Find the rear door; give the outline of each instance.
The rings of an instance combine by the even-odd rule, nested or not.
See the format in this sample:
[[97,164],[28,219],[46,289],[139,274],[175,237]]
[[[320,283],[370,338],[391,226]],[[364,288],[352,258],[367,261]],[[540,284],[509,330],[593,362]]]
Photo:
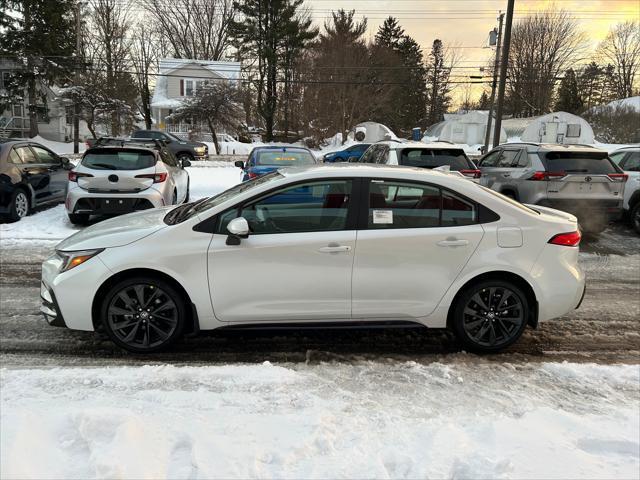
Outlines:
[[559,205],[565,204],[569,207],[576,202],[598,202],[603,208],[614,207],[623,199],[624,183],[620,177],[621,170],[617,168],[609,158],[607,152],[597,151],[562,151],[558,152],[540,152],[540,156],[545,167],[549,180],[547,184],[547,198]]
[[619,165],[629,177],[625,186],[624,201],[624,208],[629,210],[629,202],[632,195],[640,189],[640,150],[628,152],[620,162]]
[[366,223],[358,232],[352,283],[352,314],[354,319],[376,318],[381,319],[408,320],[430,315],[475,250],[483,235],[483,229],[477,220],[478,213],[476,205],[457,194],[433,185],[402,180],[372,179],[369,184],[368,201],[365,205]]
[[503,147],[501,151],[496,163],[491,172],[493,181],[490,188],[502,193],[507,192],[511,193],[515,198],[517,195],[516,178],[518,177],[518,161],[523,153],[520,148],[514,147]]

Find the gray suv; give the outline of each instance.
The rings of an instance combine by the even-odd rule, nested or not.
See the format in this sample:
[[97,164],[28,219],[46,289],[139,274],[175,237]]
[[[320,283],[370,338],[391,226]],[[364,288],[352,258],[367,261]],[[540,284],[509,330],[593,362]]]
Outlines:
[[625,182],[627,177],[619,167],[612,162],[607,152],[590,146],[523,143],[511,143],[498,146],[482,157],[479,162],[481,173],[481,184],[523,203],[550,207],[572,213],[578,217],[581,227],[585,232],[597,233],[603,230],[610,222],[621,218]]
[[208,160],[208,148],[206,144],[199,142],[186,141],[170,133],[157,130],[138,130],[131,135],[131,139],[159,140],[164,141],[167,147],[176,157],[181,162],[185,160],[191,161],[196,160]]

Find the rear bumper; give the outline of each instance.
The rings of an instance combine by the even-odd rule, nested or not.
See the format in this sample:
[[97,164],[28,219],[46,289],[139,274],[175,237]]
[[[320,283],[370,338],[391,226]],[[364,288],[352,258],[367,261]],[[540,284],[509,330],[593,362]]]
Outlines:
[[108,193],[102,194],[90,193],[79,188],[69,191],[65,204],[67,212],[73,214],[106,215],[130,213],[136,211],[165,206],[164,198],[160,192],[152,188],[133,194],[126,194]]
[[581,224],[602,223],[606,224],[620,219],[623,213],[622,204],[622,199],[616,200],[593,200],[589,201],[575,200],[560,200],[546,199],[535,203],[538,205],[552,208],[566,212],[575,215]]

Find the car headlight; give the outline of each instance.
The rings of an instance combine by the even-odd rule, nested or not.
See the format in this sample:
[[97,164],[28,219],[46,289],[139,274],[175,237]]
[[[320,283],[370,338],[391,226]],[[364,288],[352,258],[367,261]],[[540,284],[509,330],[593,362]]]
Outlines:
[[62,261],[60,268],[60,273],[70,270],[84,263],[98,254],[105,249],[95,249],[93,250],[69,251],[56,251],[56,254]]
[[207,147],[203,146],[199,146],[194,148],[195,152],[201,155],[206,153],[207,149]]

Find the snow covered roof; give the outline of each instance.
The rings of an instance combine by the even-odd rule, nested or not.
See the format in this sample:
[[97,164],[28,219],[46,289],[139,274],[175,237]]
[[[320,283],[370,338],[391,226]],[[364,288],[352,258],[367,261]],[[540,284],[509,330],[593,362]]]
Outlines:
[[640,96],[633,96],[635,97],[630,97],[613,101],[603,106],[595,107],[593,109],[609,108],[613,108],[611,109],[622,107],[630,108],[640,113]]

